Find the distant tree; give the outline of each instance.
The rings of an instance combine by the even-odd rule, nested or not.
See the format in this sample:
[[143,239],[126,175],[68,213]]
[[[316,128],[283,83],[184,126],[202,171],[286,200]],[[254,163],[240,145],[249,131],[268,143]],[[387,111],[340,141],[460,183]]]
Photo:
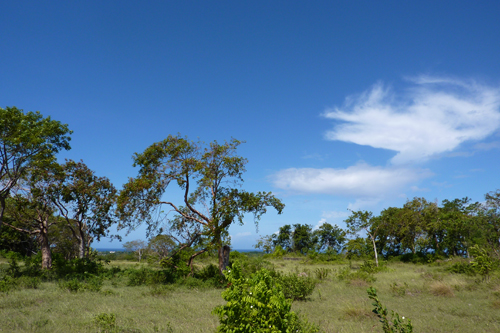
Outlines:
[[341,251],[343,245],[346,241],[346,232],[337,226],[338,225],[332,226],[331,224],[324,222],[318,229],[314,231],[317,241],[317,245],[318,251],[322,251],[335,252],[337,253]]
[[[138,178],[131,178],[120,193],[118,201],[118,211],[124,227],[133,228],[143,221],[147,223],[150,232],[158,228],[160,222],[164,221],[165,216],[159,216],[158,212],[163,205],[175,213],[175,217],[165,219],[170,224],[174,221],[190,221],[189,227],[197,225],[193,230],[199,230],[199,236],[207,238],[206,247],[191,256],[190,261],[197,255],[211,249],[218,249],[220,274],[225,268],[226,258],[223,246],[228,238],[228,228],[236,220],[242,225],[245,213],[253,213],[255,224],[266,211],[269,206],[274,207],[280,214],[285,206],[270,193],[260,192],[255,194],[239,189],[243,181],[242,177],[247,160],[235,153],[241,142],[234,139],[223,144],[214,141],[207,146],[202,143],[192,142],[183,137],[170,135],[164,140],[151,145],[141,154],[134,154],[134,166],[140,166]],[[171,183],[175,183],[182,191],[182,206],[161,198]],[[190,241],[194,242],[199,238],[194,236]]]
[[271,253],[274,251],[275,245],[274,246],[277,237],[276,233],[271,235],[261,236],[258,240],[256,244],[255,243],[254,248],[263,250],[266,253]]
[[79,244],[79,257],[83,258],[90,245],[94,239],[100,240],[100,237],[109,236],[109,229],[111,225],[117,222],[114,214],[114,207],[117,191],[111,182],[105,177],[98,177],[82,162],[77,162],[70,160],[61,166],[62,170],[56,184],[51,188],[53,201],[59,211],[59,214],[66,220],[66,224]]
[[156,254],[160,260],[169,256],[173,252],[177,245],[175,241],[173,240],[171,236],[163,234],[159,234],[151,239],[148,244],[148,250]]
[[66,125],[54,120],[49,117],[45,118],[38,112],[30,112],[24,113],[23,110],[12,107],[7,107],[4,109],[0,107],[0,229],[2,226],[4,213],[6,206],[6,200],[9,196],[12,189],[16,186],[18,182],[27,172],[30,168],[43,168],[44,164],[52,162],[55,158],[54,155],[62,149],[66,150],[70,149],[69,141],[71,132]]
[[292,237],[292,232],[293,230],[291,225],[285,225],[281,227],[280,226],[278,234],[274,241],[274,245],[275,247],[279,246],[284,250],[288,252],[292,251],[293,250],[292,246],[293,242]]
[[378,258],[376,242],[377,234],[379,228],[380,228],[382,219],[374,217],[372,212],[364,211],[351,211],[351,215],[345,221],[350,234],[356,235],[360,230],[365,230],[370,239],[372,243],[374,253],[375,263],[378,268]]
[[127,251],[134,252],[137,254],[139,262],[141,261],[142,257],[147,249],[147,246],[145,241],[141,240],[132,240],[134,241],[129,241],[123,244],[123,249],[124,247]]
[[293,252],[299,252],[303,254],[307,253],[310,250],[314,249],[317,240],[312,232],[312,226],[304,224],[295,224],[292,234],[293,248]]

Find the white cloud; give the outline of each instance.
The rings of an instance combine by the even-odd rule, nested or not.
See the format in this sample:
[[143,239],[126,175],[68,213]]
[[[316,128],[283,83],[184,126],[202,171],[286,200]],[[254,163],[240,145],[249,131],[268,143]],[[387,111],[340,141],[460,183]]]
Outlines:
[[271,180],[276,187],[294,192],[303,193],[321,193],[326,194],[360,197],[379,197],[389,193],[395,193],[400,190],[403,186],[417,182],[422,179],[432,175],[430,171],[399,167],[384,168],[371,166],[365,163],[359,163],[359,164],[343,169],[323,168],[325,169],[301,168],[293,168],[282,170],[271,176]]
[[327,133],[325,138],[397,151],[396,156],[391,160],[393,164],[401,164],[425,161],[431,156],[456,149],[461,143],[472,140],[482,140],[500,128],[500,90],[472,82],[422,76],[412,80],[416,86],[399,95],[379,83],[370,90],[354,97],[348,97],[343,107],[326,110],[325,117],[343,122]]

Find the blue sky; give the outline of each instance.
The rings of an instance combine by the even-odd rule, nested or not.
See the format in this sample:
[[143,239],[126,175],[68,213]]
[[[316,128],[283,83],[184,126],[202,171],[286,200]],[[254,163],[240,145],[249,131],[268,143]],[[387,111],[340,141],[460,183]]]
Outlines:
[[[244,187],[250,191],[271,191],[287,205],[281,216],[271,211],[261,219],[258,235],[250,216],[244,225],[230,228],[234,248],[250,249],[259,235],[271,234],[284,224],[306,223],[316,226],[324,221],[342,226],[349,209],[379,211],[390,206],[399,206],[416,196],[438,201],[466,197],[482,202],[485,193],[500,188],[498,166],[500,158],[500,3],[496,1],[208,1],[93,1],[77,2],[55,1],[3,1],[0,5],[2,16],[0,64],[0,106],[15,106],[60,120],[74,131],[71,151],[60,154],[59,158],[81,159],[100,176],[108,176],[118,189],[138,172],[132,166],[132,155],[172,134],[180,133],[194,140],[223,141],[233,137],[247,142],[238,151],[249,160]],[[143,228],[126,237],[125,241],[146,237]],[[101,241],[96,247],[118,247],[120,243]]]

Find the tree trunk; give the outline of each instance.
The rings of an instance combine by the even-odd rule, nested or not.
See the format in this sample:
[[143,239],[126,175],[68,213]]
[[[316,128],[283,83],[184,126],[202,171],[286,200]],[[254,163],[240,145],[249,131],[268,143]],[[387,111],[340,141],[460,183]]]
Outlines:
[[86,248],[84,239],[80,238],[79,240],[78,238],[79,244],[79,258],[82,259],[85,257],[85,250]]
[[373,245],[374,250],[375,258],[376,267],[378,267],[378,257],[376,245],[375,240],[373,237],[371,237]]
[[218,249],[219,269],[219,271],[221,275],[224,275],[223,272],[229,264],[229,260],[230,248],[228,245],[225,245]]
[[52,261],[50,245],[49,243],[48,236],[46,229],[45,229],[40,232],[40,245],[42,256],[42,269],[51,269],[52,265]]
[[0,229],[1,229],[3,221],[3,219],[5,208],[5,199],[4,197],[0,197]]

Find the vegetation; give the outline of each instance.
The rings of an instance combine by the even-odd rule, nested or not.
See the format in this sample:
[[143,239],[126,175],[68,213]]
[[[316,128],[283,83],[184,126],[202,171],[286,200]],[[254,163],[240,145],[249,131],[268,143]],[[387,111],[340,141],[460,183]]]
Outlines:
[[[255,246],[266,253],[243,254],[229,249],[228,227],[234,222],[242,223],[244,214],[253,213],[256,224],[269,206],[281,213],[285,205],[270,193],[251,193],[240,189],[247,160],[235,153],[241,142],[233,139],[223,144],[191,142],[179,136],[170,136],[134,156],[135,165],[140,167],[138,178],[130,179],[120,194],[106,177],[99,177],[82,162],[67,161],[61,165],[55,162],[55,153],[70,147],[68,127],[39,114],[12,108],[0,109],[0,304],[0,328],[14,332],[32,331],[63,332],[158,332],[214,331],[225,332],[356,332],[373,330],[379,319],[385,332],[412,332],[414,324],[416,331],[434,332],[455,331],[499,331],[498,313],[500,306],[500,190],[485,194],[485,203],[473,202],[466,198],[438,203],[421,198],[409,199],[402,208],[388,207],[377,216],[367,211],[353,211],[346,220],[347,230],[325,223],[316,229],[306,224],[283,225],[276,234],[261,237]],[[110,234],[111,227],[133,228],[145,220],[150,232],[148,241],[137,240],[123,244],[129,253],[100,254],[90,248],[91,241]],[[162,198],[171,181],[183,191],[180,205]],[[167,225],[160,225],[164,206],[177,214],[166,219]],[[392,309],[391,316],[379,298]],[[374,310],[370,311],[369,298],[373,301]],[[413,318],[411,322],[397,313]]]
[[[118,200],[118,211],[121,221],[121,227],[134,228],[143,221],[147,223],[150,233],[158,228],[160,221],[167,220],[169,236],[178,242],[178,251],[172,253],[172,257],[179,251],[189,247],[196,247],[197,251],[190,256],[187,265],[191,266],[192,260],[197,256],[212,249],[218,249],[220,274],[227,266],[228,247],[223,247],[229,242],[227,230],[236,219],[242,225],[244,213],[253,213],[256,224],[263,214],[267,212],[267,207],[274,207],[280,214],[285,206],[270,193],[260,192],[255,194],[240,189],[247,160],[236,154],[237,147],[243,142],[234,139],[221,145],[215,141],[206,146],[202,143],[192,142],[180,136],[169,135],[165,140],[153,144],[141,154],[134,154],[134,166],[140,166],[138,178],[131,178],[120,193]],[[161,198],[171,183],[175,183],[183,191],[182,206]],[[171,218],[157,213],[163,205],[177,214]]]

